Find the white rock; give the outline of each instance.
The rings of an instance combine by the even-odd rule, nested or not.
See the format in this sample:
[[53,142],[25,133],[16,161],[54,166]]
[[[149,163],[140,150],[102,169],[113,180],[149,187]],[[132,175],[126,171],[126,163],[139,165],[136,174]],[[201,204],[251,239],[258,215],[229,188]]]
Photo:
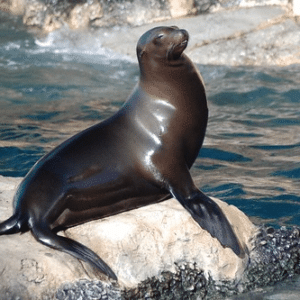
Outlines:
[[103,10],[100,4],[101,3],[96,2],[90,5],[87,3],[81,4],[77,4],[71,11],[69,16],[68,23],[71,29],[83,29],[88,27],[90,21],[94,19],[101,18],[103,15]]
[[295,16],[300,16],[300,0],[294,0],[292,1],[293,5],[293,12]]
[[8,0],[4,1],[0,1],[0,10],[5,11],[11,13],[15,15],[20,15],[24,14],[26,4],[26,0]]
[[194,6],[194,0],[169,0],[170,10],[171,15],[173,18],[177,18],[185,16],[196,13],[196,10]]
[[[157,204],[151,205],[103,219],[86,223],[67,230],[64,234],[84,244],[95,251],[112,269],[118,277],[120,286],[132,287],[148,277],[159,276],[160,272],[169,270],[175,272],[175,263],[196,263],[199,269],[203,269],[206,275],[210,275],[214,280],[238,280],[243,273],[248,263],[248,255],[242,259],[238,257],[228,248],[224,249],[217,240],[211,237],[209,233],[201,229],[188,213],[174,198]],[[30,295],[31,299],[40,299],[41,295],[51,295],[65,282],[73,282],[83,278],[92,279],[107,279],[103,275],[95,272],[89,265],[78,260],[67,254],[48,248],[35,241],[31,234],[28,232],[21,235],[20,234],[0,236],[0,292]],[[251,251],[251,239],[255,234],[256,228],[245,215],[235,207],[214,198],[227,216],[241,243]],[[0,176],[0,220],[2,221],[12,215],[12,195],[21,178],[6,178]]]

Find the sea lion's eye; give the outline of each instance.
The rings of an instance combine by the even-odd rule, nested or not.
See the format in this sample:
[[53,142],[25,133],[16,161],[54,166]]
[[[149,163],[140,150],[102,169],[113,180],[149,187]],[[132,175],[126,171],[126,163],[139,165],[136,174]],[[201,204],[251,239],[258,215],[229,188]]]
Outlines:
[[157,35],[154,40],[155,45],[156,44],[160,43],[161,40],[164,35],[162,32],[161,34]]

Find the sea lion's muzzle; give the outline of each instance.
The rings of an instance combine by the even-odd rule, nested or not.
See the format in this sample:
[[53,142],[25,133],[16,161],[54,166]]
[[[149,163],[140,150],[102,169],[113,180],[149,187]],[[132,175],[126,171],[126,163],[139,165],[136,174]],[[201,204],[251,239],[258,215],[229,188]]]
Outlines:
[[179,29],[181,30],[176,30],[174,33],[174,40],[168,52],[167,53],[167,57],[169,61],[171,60],[175,60],[179,59],[181,55],[188,45],[189,35],[187,31],[183,29]]

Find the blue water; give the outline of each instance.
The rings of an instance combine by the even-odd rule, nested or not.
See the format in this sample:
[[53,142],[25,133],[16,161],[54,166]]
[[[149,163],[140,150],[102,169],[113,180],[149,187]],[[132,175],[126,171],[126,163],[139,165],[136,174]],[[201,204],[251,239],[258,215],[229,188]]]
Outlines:
[[[206,84],[209,103],[210,116],[204,145],[192,169],[192,173],[198,186],[209,195],[217,197],[237,206],[249,216],[257,224],[263,223],[275,226],[288,225],[300,225],[300,84],[300,65],[285,67],[235,67],[198,65]],[[20,19],[0,13],[0,130],[0,174],[6,176],[24,176],[37,159],[64,140],[77,132],[110,116],[119,109],[138,79],[139,70],[136,62],[124,56],[118,55],[101,46],[101,37],[95,32],[82,34],[71,32],[67,30],[51,34],[47,37],[37,37],[26,30],[23,26]]]

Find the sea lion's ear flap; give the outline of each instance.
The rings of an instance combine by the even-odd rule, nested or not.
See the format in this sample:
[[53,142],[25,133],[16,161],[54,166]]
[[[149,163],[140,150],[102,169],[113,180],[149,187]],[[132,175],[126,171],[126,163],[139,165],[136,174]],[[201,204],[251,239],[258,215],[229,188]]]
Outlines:
[[137,55],[139,59],[142,58],[142,57],[145,52],[145,47],[141,48],[142,47],[137,47]]
[[140,52],[139,57],[141,58],[145,52],[145,49],[142,49]]

